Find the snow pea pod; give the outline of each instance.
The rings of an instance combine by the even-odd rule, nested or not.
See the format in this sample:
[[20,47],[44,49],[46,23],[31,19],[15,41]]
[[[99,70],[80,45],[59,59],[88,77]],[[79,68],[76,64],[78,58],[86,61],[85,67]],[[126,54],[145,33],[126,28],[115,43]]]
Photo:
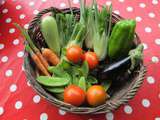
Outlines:
[[64,91],[64,87],[46,87],[45,89],[50,92],[55,93],[63,93]]
[[56,87],[68,85],[70,81],[69,77],[64,77],[66,78],[62,77],[63,78],[59,77],[55,77],[43,76],[38,76],[37,79],[37,81],[41,84],[45,86]]

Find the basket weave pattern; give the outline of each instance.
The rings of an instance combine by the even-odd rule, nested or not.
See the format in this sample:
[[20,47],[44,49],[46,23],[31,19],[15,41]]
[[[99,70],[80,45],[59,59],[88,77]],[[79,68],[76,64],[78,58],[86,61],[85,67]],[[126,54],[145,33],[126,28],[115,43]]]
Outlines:
[[[66,111],[78,114],[90,114],[88,113],[97,114],[104,113],[112,111],[116,109],[122,104],[124,104],[134,97],[138,89],[141,85],[143,82],[145,76],[146,70],[146,69],[142,62],[139,69],[134,71],[134,77],[127,83],[118,91],[108,100],[107,100],[105,104],[95,107],[76,107],[66,103],[57,99],[51,94],[46,91],[45,90],[36,80],[36,72],[35,68],[32,64],[33,61],[31,60],[26,51],[25,55],[24,66],[27,79],[30,83],[34,90],[51,103],[56,106]],[[70,9],[69,8],[61,10],[57,9],[58,8],[50,7],[52,8],[45,9],[40,12],[37,15],[30,23],[28,31],[31,38],[38,48],[45,47],[46,45],[44,41],[44,39],[40,31],[39,25],[41,17],[45,14],[51,12],[56,14],[57,13],[70,13]],[[123,18],[113,13],[112,16],[112,22],[115,23]],[[72,8],[73,12],[77,18],[78,20],[79,18],[79,9],[77,8]],[[139,38],[137,34],[135,34],[136,38],[135,36],[136,45],[137,44],[140,42]]]

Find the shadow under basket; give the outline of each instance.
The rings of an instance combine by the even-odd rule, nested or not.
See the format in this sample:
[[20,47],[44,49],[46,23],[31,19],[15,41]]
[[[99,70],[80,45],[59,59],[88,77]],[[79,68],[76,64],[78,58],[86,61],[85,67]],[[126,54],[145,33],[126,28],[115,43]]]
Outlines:
[[[37,71],[34,64],[30,57],[29,57],[27,52],[25,52],[24,63],[24,67],[27,78],[34,90],[41,96],[47,100],[54,105],[65,111],[78,114],[97,114],[104,113],[112,111],[116,109],[121,105],[124,104],[134,97],[137,91],[143,82],[146,71],[146,69],[142,61],[140,64],[138,68],[132,72],[132,77],[128,80],[120,87],[117,89],[115,89],[115,91],[109,99],[103,104],[99,106],[95,107],[78,107],[65,103],[62,101],[53,96],[54,95],[48,92],[36,81]],[[35,18],[31,21],[29,27],[28,32],[31,38],[35,44],[38,48],[45,47],[46,47],[46,45],[44,41],[44,39],[40,31],[39,25],[41,18],[44,14],[49,13],[51,12],[52,14],[61,13],[71,13],[70,8],[62,9],[61,10],[53,7],[50,7],[50,8],[42,10]],[[114,13],[112,13],[112,22],[115,23],[122,19],[124,19],[118,15]],[[80,12],[78,8],[72,8],[73,12],[77,19],[78,21],[79,17],[79,14]],[[137,46],[140,42],[140,40],[137,34],[135,34],[135,39],[134,41]]]

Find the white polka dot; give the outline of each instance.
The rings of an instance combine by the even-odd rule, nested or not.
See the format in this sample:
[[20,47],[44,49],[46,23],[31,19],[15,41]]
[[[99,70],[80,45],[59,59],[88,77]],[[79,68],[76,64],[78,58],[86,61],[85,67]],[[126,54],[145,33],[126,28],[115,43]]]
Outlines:
[[66,113],[66,111],[59,109],[59,114],[61,115],[65,115]]
[[150,27],[145,27],[145,32],[149,33],[153,31],[152,30]]
[[139,22],[143,19],[139,16],[137,16],[136,19],[137,22]]
[[147,77],[147,82],[150,84],[154,84],[155,83],[155,79],[151,76]]
[[9,34],[10,32],[11,34],[15,32],[15,29],[14,28],[10,28],[9,30]]
[[144,50],[148,48],[148,45],[145,43],[143,43]]
[[159,4],[158,3],[158,0],[152,0],[152,4],[155,5]]
[[11,18],[7,18],[5,22],[8,23],[9,23],[13,20]]
[[2,0],[1,3],[2,6],[5,2],[5,0]]
[[21,14],[19,17],[20,19],[24,19],[25,18],[25,14]]
[[21,109],[23,105],[24,104],[20,101],[17,101],[15,104],[15,108],[17,109]]
[[160,24],[158,24],[159,29],[160,28]]
[[16,2],[18,0],[13,0],[11,1]]
[[108,112],[110,113],[106,113],[106,120],[113,120],[114,118],[114,116],[112,112]]
[[158,97],[160,100],[160,94],[159,92]]
[[0,114],[1,116],[4,112],[4,108],[2,107],[0,107]]
[[0,44],[0,50],[4,48],[4,44]]
[[24,70],[24,66],[23,64],[21,69],[22,69],[23,72]]
[[156,38],[158,39],[155,39],[155,43],[158,45],[160,45],[160,38]]
[[7,13],[8,12],[8,8],[7,10],[6,8],[2,10],[2,13]]
[[153,120],[160,120],[160,117],[157,117]]
[[35,3],[32,1],[30,3],[29,1],[29,6],[34,6]]
[[33,13],[34,14],[36,15],[40,12],[38,10],[34,10]]
[[60,6],[62,8],[63,8],[67,5],[65,3],[61,3]]
[[17,53],[17,57],[23,57],[24,55],[24,51],[21,51]]
[[25,24],[24,27],[26,29],[28,29],[29,25],[30,24]]
[[158,57],[154,56],[151,58],[153,63],[158,63],[159,61]]
[[18,10],[19,10],[23,7],[21,5],[17,5],[16,8]]
[[19,39],[14,39],[13,42],[14,45],[18,45],[19,43]]
[[110,6],[112,2],[110,1],[106,1],[106,5],[109,6]]
[[126,8],[128,12],[132,12],[133,11],[133,7],[130,6]]
[[79,2],[79,0],[73,0],[74,5],[75,4],[78,4]]
[[149,107],[150,105],[150,101],[147,99],[143,99],[142,101],[142,105],[145,107]]
[[152,12],[151,11],[148,15],[150,18],[154,18],[155,16],[156,15]]
[[115,13],[119,15],[120,14],[119,10],[114,10],[114,14]]
[[40,120],[47,120],[48,119],[48,115],[45,113],[41,113],[40,118]]
[[48,0],[42,0],[42,2],[46,2]]
[[132,107],[128,105],[127,104],[124,108],[124,112],[127,114],[131,114],[133,111]]
[[124,2],[124,0],[119,0],[119,2]]
[[144,8],[146,7],[146,4],[145,3],[141,3],[140,2],[139,7]]
[[27,81],[27,84],[30,88],[31,85],[29,81]]
[[40,97],[39,95],[35,95],[33,98],[33,102],[35,103],[39,103],[41,98]]
[[9,71],[8,69],[5,73],[5,76],[8,77],[12,76],[13,72],[13,71],[9,69]]
[[4,63],[8,61],[8,57],[7,56],[3,56],[1,59],[2,62]]
[[16,84],[12,84],[9,89],[10,89],[10,92],[15,92],[17,89],[17,85]]

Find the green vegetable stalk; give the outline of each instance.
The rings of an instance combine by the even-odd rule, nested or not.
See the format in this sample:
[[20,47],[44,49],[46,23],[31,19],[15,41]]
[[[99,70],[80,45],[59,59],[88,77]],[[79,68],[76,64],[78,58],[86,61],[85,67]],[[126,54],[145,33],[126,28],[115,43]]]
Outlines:
[[131,59],[131,65],[129,70],[131,71],[134,70],[135,66],[136,68],[137,66],[143,58],[143,44],[138,45],[135,49],[129,51],[129,55]]

